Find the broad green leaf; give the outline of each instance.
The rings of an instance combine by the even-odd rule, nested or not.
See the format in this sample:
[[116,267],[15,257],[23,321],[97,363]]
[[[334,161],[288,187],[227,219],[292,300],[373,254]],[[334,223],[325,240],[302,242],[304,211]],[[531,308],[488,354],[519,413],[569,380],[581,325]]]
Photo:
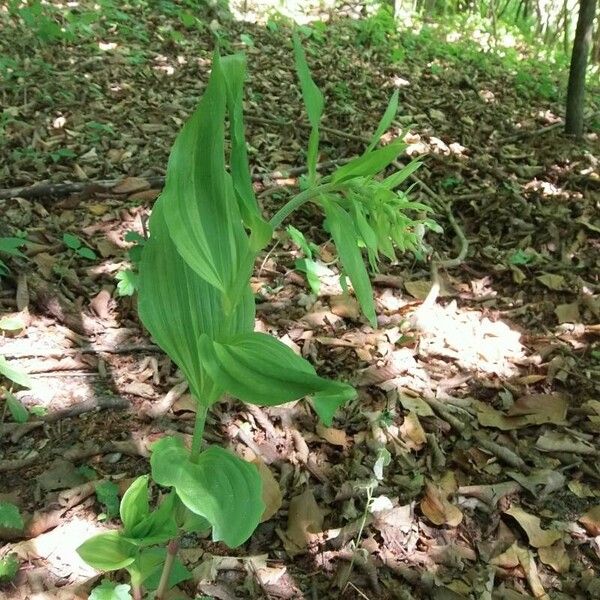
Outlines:
[[332,182],[337,183],[358,177],[371,177],[380,172],[396,159],[402,153],[406,146],[403,142],[395,142],[365,154],[338,168],[332,175]]
[[26,258],[26,255],[21,252],[19,248],[26,244],[26,240],[21,238],[15,237],[0,237],[0,252],[12,256],[17,256],[21,257]]
[[119,532],[113,531],[94,536],[87,540],[77,548],[77,552],[83,560],[91,566],[99,570],[107,571],[116,570],[126,567],[134,562],[137,552],[137,547],[130,542],[122,538]]
[[336,246],[343,269],[352,283],[353,288],[363,312],[373,327],[377,326],[375,307],[372,289],[368,274],[366,270],[361,252],[358,246],[357,232],[349,214],[333,200],[323,198],[322,202],[325,212],[329,228]]
[[179,133],[172,148],[168,164],[165,186],[160,199],[164,208],[163,214],[172,239],[184,261],[201,277],[226,295],[222,301],[236,303],[241,282],[246,283],[253,265],[253,259],[231,179],[226,170],[224,151],[224,123],[226,107],[226,87],[218,53],[215,53],[209,82],[197,109]]
[[293,33],[293,40],[296,68],[304,102],[311,127],[311,132],[309,140],[307,155],[308,180],[311,185],[316,181],[316,166],[318,158],[319,134],[319,122],[323,113],[324,103],[324,98],[322,93],[313,81],[303,48],[296,33]]
[[122,497],[120,505],[120,516],[126,533],[131,530],[147,517],[150,511],[149,507],[148,492],[148,484],[149,476],[145,475],[139,477],[131,484]]
[[385,133],[392,123],[396,115],[398,108],[398,98],[399,94],[398,90],[395,90],[389,102],[385,112],[381,119],[368,147],[365,153],[369,153],[377,144],[384,133]]
[[261,494],[261,481],[256,467],[223,448],[212,446],[200,454],[195,463],[191,462],[188,452],[180,439],[169,437],[160,440],[153,446],[151,458],[152,477],[160,485],[173,487],[183,504],[191,511],[206,518],[213,527],[213,541],[223,541],[230,547],[237,547],[248,539],[260,521],[264,508]]
[[188,533],[205,533],[210,530],[210,523],[203,517],[192,512],[186,507],[179,503],[179,508],[177,514],[177,522],[179,527],[184,531]]
[[401,184],[417,170],[422,164],[418,159],[414,159],[414,160],[400,170],[386,178],[382,181],[382,185],[388,189],[393,190]]
[[322,404],[329,402],[336,408],[344,402],[355,397],[356,393],[352,387],[346,384],[322,378],[317,375],[313,366],[278,340],[266,334],[255,332],[234,336],[225,343],[216,342],[203,335],[200,342],[200,356],[204,366],[211,377],[227,392],[243,401],[255,404],[272,406],[308,396],[319,395],[315,407],[320,417],[322,411],[329,415],[332,411],[322,409]]
[[250,246],[253,252],[257,252],[267,244],[272,236],[272,227],[262,216],[255,196],[248,163],[243,116],[243,92],[246,62],[244,54],[237,54],[223,58],[221,64],[226,85],[227,97],[227,106],[230,123],[231,147],[231,174],[234,188],[243,220],[251,232]]
[[26,407],[22,404],[18,398],[11,393],[12,392],[6,391],[6,400],[7,406],[11,415],[13,419],[16,423],[25,423],[29,418],[29,413]]
[[0,527],[14,529],[23,529],[24,525],[23,519],[17,506],[8,502],[0,501]]
[[296,68],[306,109],[310,124],[313,128],[317,128],[323,112],[324,104],[324,98],[322,93],[313,81],[303,48],[296,33],[293,33],[293,39],[294,51]]
[[[143,584],[149,590],[155,590],[158,586],[162,572],[166,556],[166,548],[151,548],[143,550],[136,561],[131,565],[127,569],[132,578],[132,583]],[[167,584],[167,589],[170,589],[177,585],[181,582],[190,579],[192,575],[189,570],[185,568],[181,561],[176,556]]]
[[170,493],[161,503],[157,509],[153,511],[145,518],[131,529],[125,532],[126,536],[137,545],[146,546],[165,543],[177,535],[177,525],[175,519],[175,511],[176,497],[174,493]]
[[14,578],[17,573],[19,569],[20,565],[19,561],[15,554],[10,554],[0,559],[0,582],[5,582],[10,581]]
[[89,600],[130,600],[132,597],[130,593],[131,586],[127,584],[118,584],[104,579],[101,584],[92,590],[89,596]]
[[89,260],[96,260],[97,256],[95,252],[91,249],[87,247],[83,246],[76,251],[79,256],[85,258]]
[[62,238],[65,245],[69,248],[73,250],[78,250],[82,245],[81,240],[76,236],[72,234],[68,233],[64,233]]
[[25,373],[19,369],[13,368],[4,356],[0,356],[0,374],[21,387],[30,388],[34,385],[30,377]]
[[170,237],[163,216],[166,202],[162,196],[156,203],[150,221],[150,238],[145,245],[142,261],[140,265],[138,310],[141,319],[156,341],[185,374],[194,395],[199,402],[206,402],[213,392],[213,383],[208,380],[198,359],[198,342],[203,332],[212,338],[226,337],[238,332],[252,331],[254,327],[254,301],[249,285],[243,292],[232,315],[226,315],[220,292],[200,277],[190,268],[177,251]]

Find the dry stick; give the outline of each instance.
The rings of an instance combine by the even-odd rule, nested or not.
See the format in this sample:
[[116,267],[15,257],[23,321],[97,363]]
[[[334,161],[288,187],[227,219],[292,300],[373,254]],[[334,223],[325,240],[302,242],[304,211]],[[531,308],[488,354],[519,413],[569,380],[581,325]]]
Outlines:
[[151,344],[142,344],[138,345],[107,346],[99,345],[91,347],[70,348],[62,350],[50,349],[43,349],[37,350],[33,349],[24,351],[3,351],[3,356],[14,358],[47,357],[51,358],[56,357],[61,357],[67,355],[104,353],[111,354],[122,354],[138,352],[162,352],[158,346]]
[[[110,192],[113,187],[122,182],[124,177],[117,179],[101,180],[80,182],[44,183],[5,189],[0,189],[0,200],[17,197],[26,198],[38,198],[44,196],[64,196],[89,190],[95,192]],[[262,181],[272,179],[279,179],[290,178],[304,174],[309,169],[305,166],[287,169],[282,171],[278,170],[267,173],[256,173],[252,175],[253,181]],[[326,170],[353,160],[345,159],[325,161],[317,164],[317,170]],[[152,188],[163,188],[165,181],[165,176],[153,176],[144,178]]]

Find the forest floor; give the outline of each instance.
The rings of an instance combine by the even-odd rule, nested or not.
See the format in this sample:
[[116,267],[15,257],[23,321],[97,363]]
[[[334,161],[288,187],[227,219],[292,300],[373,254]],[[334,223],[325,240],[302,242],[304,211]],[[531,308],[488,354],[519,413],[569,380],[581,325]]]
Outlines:
[[[316,298],[293,263],[301,254],[284,232],[259,261],[251,284],[257,296],[258,328],[281,339],[310,359],[321,374],[348,380],[359,388],[359,399],[340,409],[331,429],[321,427],[303,401],[271,409],[224,402],[210,414],[206,437],[266,466],[282,495],[269,501],[274,513],[243,547],[233,550],[205,539],[184,538],[180,555],[193,577],[179,586],[171,598],[434,598],[599,598],[600,588],[600,140],[594,131],[578,142],[562,135],[562,95],[545,94],[543,74],[516,71],[472,40],[450,42],[434,28],[378,41],[369,22],[340,21],[324,29],[313,25],[305,42],[313,75],[326,96],[321,163],[360,154],[395,89],[400,90],[400,115],[387,136],[405,138],[408,157],[423,156],[411,195],[432,206],[445,233],[427,235],[435,261],[457,259],[440,270],[441,292],[434,304],[422,304],[431,286],[429,264],[407,256],[374,276],[379,327],[366,326],[353,300],[339,294],[336,264],[323,265],[322,293]],[[15,394],[31,416],[20,424],[6,405],[0,427],[0,500],[16,503],[27,518],[24,532],[0,529],[0,558],[14,552],[22,563],[14,580],[0,584],[0,598],[85,598],[100,576],[80,560],[74,549],[90,534],[116,526],[115,493],[148,469],[149,445],[165,433],[191,434],[195,409],[179,372],[149,338],[136,316],[135,297],[117,296],[115,275],[129,264],[130,230],[142,235],[177,130],[196,105],[210,69],[211,32],[190,29],[159,14],[124,11],[120,36],[42,44],[2,33],[4,80],[0,188],[77,180],[77,193],[0,194],[0,236],[26,234],[25,259],[5,259],[11,271],[0,283],[0,354],[32,377],[32,388]],[[250,161],[265,214],[272,214],[299,181],[284,172],[302,164],[309,131],[295,80],[289,25],[272,19],[269,26],[221,21],[222,50],[246,50],[249,66],[246,108]],[[323,263],[334,260],[317,216],[307,209],[293,223],[319,246]],[[96,255],[88,259],[64,244],[63,233],[73,234]]]

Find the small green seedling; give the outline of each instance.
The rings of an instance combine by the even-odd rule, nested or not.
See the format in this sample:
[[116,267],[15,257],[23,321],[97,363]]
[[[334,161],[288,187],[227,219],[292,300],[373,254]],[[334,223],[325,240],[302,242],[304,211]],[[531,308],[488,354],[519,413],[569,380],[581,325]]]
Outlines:
[[10,554],[0,559],[0,583],[7,582],[11,581],[16,575],[19,569],[20,565],[18,558],[14,554]]
[[[0,255],[3,254],[8,256],[12,256],[24,258],[27,258],[19,248],[25,245],[26,241],[25,239],[18,237],[0,237]],[[7,265],[0,258],[0,278],[7,275],[9,271]]]
[[89,596],[89,600],[131,600],[132,597],[130,593],[131,586],[127,584],[118,584],[104,579],[101,584],[92,590]]
[[74,235],[69,233],[65,233],[62,238],[64,243],[66,247],[73,251],[73,255],[90,260],[97,260],[97,255],[90,247],[84,246],[82,242],[78,237]]
[[286,230],[294,244],[300,248],[305,256],[296,260],[294,264],[297,270],[305,273],[307,281],[313,293],[317,296],[321,287],[320,274],[320,266],[314,259],[314,255],[318,253],[319,249],[315,244],[307,241],[303,233],[293,226],[289,225]]
[[100,520],[116,518],[119,514],[119,486],[110,481],[98,483],[95,490],[97,501],[104,507],[105,512]]
[[131,296],[138,290],[139,282],[139,277],[138,268],[142,258],[143,248],[146,241],[146,238],[134,231],[128,231],[124,237],[124,241],[134,243],[134,246],[129,249],[128,256],[134,268],[119,270],[114,278],[117,280],[117,294],[122,297],[125,296]]
[[138,478],[123,496],[119,511],[124,528],[91,538],[77,550],[95,568],[106,571],[126,568],[130,573],[134,598],[142,598],[142,587],[149,589],[164,560],[164,567],[154,598],[160,600],[181,574],[176,557],[180,534],[211,531],[213,539],[234,548],[246,542],[261,520],[265,508],[258,468],[220,446],[203,447],[203,433],[207,412],[226,394],[247,403],[272,406],[308,397],[319,419],[329,427],[337,409],[358,394],[349,384],[320,377],[312,365],[274,337],[254,331],[256,309],[249,281],[258,255],[270,243],[275,229],[300,206],[311,201],[324,215],[339,258],[342,284],[348,279],[371,327],[377,326],[372,288],[361,250],[365,249],[372,270],[376,270],[380,254],[394,260],[396,250],[419,252],[424,228],[439,229],[433,221],[411,216],[430,211],[428,207],[412,201],[396,189],[419,165],[416,161],[386,178],[380,175],[407,147],[399,141],[377,148],[380,139],[395,118],[399,95],[395,93],[364,153],[323,178],[318,175],[319,125],[324,106],[324,97],[312,79],[302,47],[294,37],[294,52],[300,85],[311,129],[307,153],[306,187],[268,220],[263,217],[254,193],[248,162],[243,120],[243,86],[246,74],[243,54],[222,58],[215,52],[210,78],[198,108],[180,132],[171,151],[164,190],[154,206],[139,268],[138,310],[140,318],[154,339],[184,373],[196,405],[196,420],[190,448],[177,436],[164,437],[153,445],[150,463],[152,481],[168,491],[152,512],[148,495],[149,475]]
[[8,502],[0,501],[0,527],[5,528],[21,530],[24,528],[24,521],[17,506]]

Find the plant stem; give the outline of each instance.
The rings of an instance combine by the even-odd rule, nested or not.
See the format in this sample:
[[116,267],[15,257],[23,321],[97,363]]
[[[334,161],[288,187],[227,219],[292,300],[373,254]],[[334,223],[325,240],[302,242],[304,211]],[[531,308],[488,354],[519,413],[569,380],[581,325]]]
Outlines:
[[197,403],[197,407],[194,430],[193,433],[192,444],[190,458],[191,462],[196,463],[201,451],[201,447],[207,412],[208,410],[208,405],[203,403]]
[[132,584],[132,596],[133,600],[142,600],[143,597],[142,590],[141,586]]
[[155,600],[162,600],[168,590],[168,582],[179,547],[179,543],[178,539],[172,539],[167,546],[167,553],[157,590],[156,589]]
[[270,225],[275,229],[293,212],[299,208],[300,206],[318,196],[329,192],[339,187],[339,184],[335,184],[330,182],[306,190],[297,195],[282,207],[270,220]]

